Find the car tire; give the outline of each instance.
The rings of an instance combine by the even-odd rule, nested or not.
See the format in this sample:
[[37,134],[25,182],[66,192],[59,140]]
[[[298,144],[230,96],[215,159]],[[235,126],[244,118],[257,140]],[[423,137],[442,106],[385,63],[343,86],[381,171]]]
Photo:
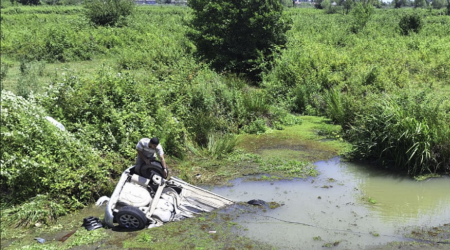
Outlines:
[[164,169],[161,163],[157,161],[153,161],[150,165],[145,165],[140,168],[140,175],[146,178],[150,179],[152,178],[154,174],[156,174],[162,177],[165,177]]
[[122,227],[130,229],[143,229],[146,225],[148,220],[145,215],[139,208],[131,206],[126,206],[122,208],[121,208],[117,214],[116,213],[115,218],[119,225]]

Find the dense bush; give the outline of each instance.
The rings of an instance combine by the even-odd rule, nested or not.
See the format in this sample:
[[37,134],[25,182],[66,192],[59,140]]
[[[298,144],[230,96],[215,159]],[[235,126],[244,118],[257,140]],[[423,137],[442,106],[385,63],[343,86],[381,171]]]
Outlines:
[[403,7],[407,5],[407,1],[405,0],[395,0],[393,1],[392,2],[393,6],[394,4],[394,8],[399,8]]
[[166,141],[172,144],[167,150],[169,154],[182,156],[184,152],[184,146],[183,125],[176,123],[169,110],[163,105],[164,100],[157,86],[146,86],[135,82],[132,76],[119,73],[113,73],[111,69],[105,68],[100,70],[93,80],[81,79],[75,76],[70,76],[63,82],[52,85],[48,90],[46,96],[40,97],[40,102],[45,109],[52,110],[52,116],[64,122],[69,131],[85,138],[94,147],[100,150],[110,150],[120,153],[128,159],[133,159],[136,154],[134,144],[138,142],[141,137],[148,137],[159,136],[164,146]]
[[414,14],[407,14],[403,15],[399,22],[400,33],[403,35],[408,35],[413,32],[417,33],[421,30],[423,26],[423,22],[421,17],[416,13]]
[[427,6],[427,1],[423,0],[414,0],[414,7],[417,8],[423,8]]
[[431,173],[450,170],[450,130],[448,124],[450,124],[450,117],[446,111],[450,110],[450,103],[436,98],[435,94],[424,92],[405,92],[401,94],[388,97],[381,102],[376,100],[371,102],[370,114],[358,115],[354,125],[347,132],[348,139],[356,146],[353,153],[354,157],[373,160],[389,168],[405,171],[412,175]]
[[435,9],[440,9],[444,7],[445,7],[445,0],[434,0],[436,1],[432,1],[431,6]]
[[133,13],[135,9],[135,5],[134,1],[130,0],[89,0],[84,3],[84,7],[86,8],[85,14],[90,21],[97,25],[114,25],[118,23],[121,19],[125,18]]
[[37,5],[41,4],[41,1],[39,0],[17,0],[18,3],[25,5]]
[[374,7],[370,4],[364,4],[360,2],[358,2],[352,10],[351,13],[353,17],[353,22],[351,28],[352,33],[357,33],[363,29],[374,13]]
[[227,0],[214,1],[202,0],[194,0],[189,2],[189,7],[193,9],[192,18],[189,23],[191,29],[187,35],[197,47],[197,55],[201,62],[203,59],[219,72],[230,72],[239,74],[241,73],[254,80],[258,80],[263,71],[269,69],[276,53],[282,49],[287,42],[286,31],[290,29],[290,21],[286,17],[282,15],[283,7],[278,0],[245,0],[241,1]]
[[[46,198],[39,203],[47,206],[40,207],[38,211],[28,210],[7,210],[8,216],[2,216],[2,222],[22,224],[26,225],[38,221],[45,222],[69,211],[80,208],[99,197],[103,192],[108,191],[109,177],[118,173],[123,167],[119,166],[114,166],[98,151],[93,149],[81,139],[77,139],[69,132],[60,130],[47,120],[45,110],[36,103],[35,99],[31,96],[29,100],[24,99],[9,92],[2,92],[1,101],[2,105],[1,110],[1,173],[0,184],[2,192],[2,203],[13,206],[33,203],[37,195],[42,194]],[[45,217],[50,213],[56,213],[55,216]],[[50,204],[58,204],[58,209]],[[54,208],[58,212],[51,212]]]
[[447,0],[447,15],[450,15],[450,0]]

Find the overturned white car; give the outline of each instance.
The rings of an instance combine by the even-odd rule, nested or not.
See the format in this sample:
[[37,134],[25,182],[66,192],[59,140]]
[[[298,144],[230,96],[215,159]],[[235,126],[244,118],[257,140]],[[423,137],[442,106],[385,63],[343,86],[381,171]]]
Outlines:
[[172,177],[167,180],[163,178],[163,169],[160,162],[154,161],[149,165],[144,166],[137,171],[134,166],[129,168],[124,171],[110,199],[104,196],[97,201],[97,205],[101,205],[104,201],[108,200],[104,218],[106,224],[110,227],[114,227],[117,222],[119,226],[131,229],[142,229],[146,227],[150,228],[163,225],[165,223],[191,217],[202,212],[207,212],[233,204],[234,202],[228,199],[201,188],[194,186],[175,177]]

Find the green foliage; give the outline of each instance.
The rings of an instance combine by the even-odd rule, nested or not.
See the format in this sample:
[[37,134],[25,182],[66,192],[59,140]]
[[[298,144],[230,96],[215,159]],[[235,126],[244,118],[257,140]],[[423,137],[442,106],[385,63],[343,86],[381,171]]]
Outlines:
[[1,0],[0,7],[1,9],[5,9],[12,6],[14,4],[9,0]]
[[114,25],[118,24],[120,20],[125,18],[133,13],[135,9],[135,5],[134,1],[130,0],[89,0],[84,3],[86,17],[94,24],[103,26],[110,25]]
[[86,41],[84,46],[80,44],[80,37],[76,37],[77,35],[72,29],[65,27],[52,27],[48,29],[46,37],[44,39],[41,54],[38,59],[42,58],[50,62],[56,62],[54,61],[64,62],[76,59],[81,60],[90,60],[92,56],[92,50],[94,49],[91,42]]
[[[395,10],[375,10],[371,18],[375,22],[368,22],[363,31],[356,34],[346,34],[345,29],[350,17],[338,15],[319,15],[311,10],[302,10],[302,15],[290,10],[294,24],[287,49],[276,63],[273,69],[264,78],[264,87],[272,103],[288,110],[305,114],[324,115],[331,118],[333,122],[342,126],[345,132],[352,134],[355,127],[364,128],[364,126],[356,126],[362,119],[369,119],[375,113],[373,107],[375,102],[384,103],[385,96],[405,92],[410,93],[409,89],[422,89],[432,86],[434,93],[443,92],[443,96],[448,95],[448,53],[444,48],[447,43],[446,32],[450,32],[445,17],[429,14],[426,19],[434,25],[424,26],[422,32],[416,36],[398,36],[396,28],[398,21]],[[408,164],[402,170],[413,172],[428,171],[426,167],[416,167],[421,164],[416,155],[424,145],[419,143],[412,147],[415,143],[399,148],[395,154],[406,155],[416,151]],[[383,127],[385,119],[373,126],[368,133],[353,138],[352,142],[369,147],[368,137],[384,134],[387,129]],[[356,158],[378,160],[383,165],[383,159],[391,166],[396,164],[391,160],[384,159],[384,155],[376,154],[359,154]],[[447,171],[447,155],[435,160],[438,169],[431,168],[431,171]],[[438,131],[448,131],[450,127],[443,122],[440,126],[431,126],[429,130],[433,134]],[[448,144],[442,141],[433,145],[435,154],[437,149],[447,152]],[[444,107],[429,112],[445,116],[446,111]],[[389,137],[399,139],[401,134],[390,133]],[[411,9],[404,12],[412,14],[418,10]],[[445,133],[440,132],[441,136],[432,138],[448,137]],[[402,105],[400,109],[404,109],[410,105]],[[428,102],[424,106],[437,104]],[[372,123],[367,122],[366,126]]]
[[412,14],[407,14],[403,15],[399,22],[399,26],[400,32],[403,35],[408,35],[412,33],[412,32],[417,33],[421,30],[423,26],[423,22],[421,17],[416,13]]
[[[30,225],[36,221],[47,222],[52,219],[71,210],[79,208],[92,201],[108,188],[108,175],[117,173],[107,161],[101,157],[99,152],[94,150],[82,140],[76,139],[69,133],[61,131],[45,119],[46,113],[36,102],[32,95],[28,100],[8,92],[2,92],[1,133],[2,146],[1,157],[1,175],[0,184],[3,191],[2,202],[15,206],[7,212],[12,216],[3,217],[7,223],[17,223],[21,225]],[[40,194],[45,194],[45,196],[36,197]],[[33,208],[42,206],[39,210]]]
[[230,0],[220,1],[194,0],[189,2],[189,7],[193,10],[192,14],[193,16],[189,23],[190,29],[188,36],[197,48],[197,57],[202,61],[208,62],[213,68],[219,72],[230,72],[239,74],[243,74],[253,80],[258,80],[261,73],[270,68],[271,63],[287,42],[286,32],[290,29],[291,23],[282,13],[283,7],[278,0],[256,0],[234,1]]
[[353,153],[355,157],[374,159],[383,165],[388,167],[405,171],[412,175],[423,173],[435,173],[440,170],[448,170],[450,165],[450,149],[449,145],[450,133],[449,127],[450,117],[441,111],[448,109],[449,104],[435,99],[435,95],[425,92],[409,92],[387,98],[382,102],[375,101],[370,108],[371,113],[363,116],[358,114],[356,122],[348,132],[348,139],[356,145]]
[[414,7],[417,8],[425,8],[427,6],[427,2],[424,0],[414,0]]
[[360,2],[356,3],[354,8],[352,9],[351,14],[353,17],[353,22],[351,27],[350,28],[351,32],[356,33],[360,32],[367,24],[371,17],[374,13],[374,9],[373,5],[369,4],[364,4]]
[[343,98],[339,90],[332,88],[334,89],[328,90],[325,92],[324,96],[326,107],[325,111],[327,115],[327,117],[331,118],[331,119],[341,125],[344,125],[345,122],[349,120],[345,118],[347,108],[346,110]]
[[17,95],[27,98],[33,93],[39,92],[38,77],[41,76],[43,71],[45,67],[45,64],[36,62],[28,62],[23,58],[20,63],[20,76],[17,83],[16,87],[16,91]]
[[345,14],[349,14],[351,10],[353,7],[354,3],[353,1],[345,0],[341,0],[339,4],[342,6]]
[[257,118],[257,119],[251,122],[243,127],[243,131],[250,134],[262,134],[266,132],[267,128],[265,120],[260,118]]
[[327,9],[325,10],[331,9],[332,5],[331,7],[331,1],[329,0],[323,0],[320,4],[322,9]]
[[338,12],[341,8],[341,6],[337,6],[336,2],[328,0],[324,0],[322,3],[323,8],[325,9],[325,13],[330,14],[334,14]]
[[52,116],[63,121],[68,130],[85,138],[89,141],[91,145],[100,150],[110,150],[118,152],[130,159],[135,157],[135,148],[129,146],[138,142],[140,138],[158,136],[168,152],[175,155],[182,156],[184,152],[184,127],[181,122],[176,121],[169,110],[165,107],[163,97],[159,92],[159,88],[155,86],[147,86],[136,83],[133,77],[129,74],[113,73],[110,68],[105,67],[91,80],[81,79],[75,76],[70,76],[63,82],[50,86],[46,96],[40,98],[41,104],[46,108],[52,111]]
[[39,0],[15,0],[19,3],[25,5],[40,5],[41,3],[41,1]]
[[447,15],[450,15],[450,0],[447,0]]
[[1,62],[1,69],[0,76],[1,88],[3,91],[3,81],[6,77],[9,69],[10,67],[11,66],[7,63]]
[[394,0],[395,1],[392,1],[393,6],[394,4],[394,8],[400,8],[404,6],[406,6],[406,0]]
[[77,230],[64,247],[66,248],[64,249],[73,249],[80,246],[92,245],[94,243],[100,241],[98,240],[104,239],[110,237],[106,232],[105,230],[90,230],[92,231],[84,230]]
[[315,4],[314,7],[318,9],[323,9],[324,8],[322,4],[324,1],[325,0],[318,0],[314,2],[316,3]]
[[445,0],[434,0],[433,2],[432,0],[431,6],[435,9],[440,9],[444,7],[445,7]]
[[237,143],[237,138],[235,135],[231,134],[225,134],[225,135],[215,133],[217,134],[210,134],[208,140],[207,151],[209,156],[211,156],[216,159],[224,158],[225,157],[233,151]]
[[260,169],[263,171],[282,172],[290,176],[293,176],[303,178],[307,176],[317,176],[318,173],[314,166],[306,162],[295,160],[284,160],[277,158],[273,158],[268,161],[261,164]]
[[[282,129],[284,125],[300,124],[301,120],[289,112],[329,116],[334,123],[340,124],[356,146],[355,157],[378,160],[383,164],[400,168],[411,173],[449,171],[449,126],[447,97],[450,77],[449,53],[447,47],[450,28],[447,18],[436,11],[376,9],[359,33],[347,33],[348,24],[356,18],[351,15],[329,15],[312,8],[286,8],[283,13],[293,20],[292,30],[285,33],[288,40],[283,53],[276,56],[271,70],[263,72],[261,88],[256,88],[237,74],[219,74],[194,60],[195,45],[185,37],[187,27],[182,24],[191,19],[190,9],[178,7],[139,7],[137,12],[129,18],[127,29],[116,26],[92,26],[82,14],[83,7],[22,6],[17,8],[2,9],[1,55],[12,61],[6,75],[5,64],[2,59],[2,191],[2,197],[12,216],[1,217],[16,222],[21,218],[33,218],[32,210],[38,211],[41,219],[30,219],[25,225],[81,207],[101,195],[110,193],[117,175],[135,159],[135,143],[142,137],[159,136],[168,156],[182,157],[189,153],[209,158],[220,158],[233,149],[233,140],[221,136],[226,134],[263,133],[269,128]],[[417,11],[428,21],[419,34],[401,37],[396,30],[401,13],[412,14]],[[99,62],[98,57],[108,58],[112,66],[86,72],[78,66],[86,63],[47,64],[43,61],[68,62],[92,59]],[[66,125],[67,132],[56,130],[44,118],[48,114]],[[7,101],[5,88],[24,93],[25,98],[14,96],[14,101]],[[319,127],[321,133],[337,139],[340,133]],[[409,91],[413,89],[420,91],[430,87],[425,98]],[[66,67],[74,67],[81,73],[69,73]],[[440,107],[429,96],[438,97],[442,102]],[[41,88],[42,83],[50,83],[48,88]],[[50,80],[48,70],[54,71]],[[283,167],[270,169],[283,171]],[[43,94],[35,98],[35,92]]]
[[26,203],[20,206],[15,206],[2,210],[2,223],[6,223],[11,226],[11,225],[18,226],[18,225],[25,226],[34,226],[37,222],[41,223],[48,224],[52,222],[57,218],[63,215],[67,214],[67,208],[65,208],[60,204],[56,200],[56,203],[51,196],[47,195],[42,195],[38,194],[37,196],[32,198]]

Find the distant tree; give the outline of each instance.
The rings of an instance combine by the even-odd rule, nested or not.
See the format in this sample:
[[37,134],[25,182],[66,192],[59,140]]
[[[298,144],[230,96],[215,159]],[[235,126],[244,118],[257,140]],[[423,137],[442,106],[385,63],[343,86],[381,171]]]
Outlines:
[[374,12],[374,8],[372,4],[364,4],[360,2],[357,2],[351,13],[353,17],[353,21],[351,26],[350,27],[351,32],[355,33],[355,34],[362,30],[366,25],[369,20],[372,16]]
[[443,0],[433,0],[431,4],[431,6],[435,9],[440,9],[444,7],[445,5],[445,1]]
[[324,7],[323,8],[322,4],[324,0],[315,0],[314,2],[314,4],[315,2],[314,7],[318,9],[323,9]]
[[342,6],[344,14],[349,14],[352,8],[354,2],[352,1],[354,0],[341,0],[339,3],[340,6]]
[[321,3],[322,10],[323,9],[329,9],[331,6],[331,1],[329,0],[323,0]]
[[393,0],[392,4],[394,5],[394,8],[399,8],[403,7],[407,5],[407,1],[405,0]]
[[380,0],[373,0],[372,4],[377,8],[381,8],[383,6],[383,2]]
[[17,2],[23,5],[40,5],[41,3],[41,1],[39,0],[17,0]]
[[426,1],[424,0],[414,0],[414,7],[417,8],[425,8],[427,5]]
[[132,0],[87,0],[84,2],[85,14],[90,21],[97,25],[108,26],[114,25],[118,23],[120,19],[124,18],[130,15],[134,12],[136,3]]
[[447,14],[450,15],[450,0],[447,0]]
[[293,21],[282,13],[283,7],[279,0],[191,0],[187,3],[193,11],[193,17],[189,22],[190,29],[186,35],[197,46],[196,58],[209,63],[216,71],[243,74],[252,80],[259,81],[262,72],[270,68],[275,55],[288,43],[286,33],[291,27]]

